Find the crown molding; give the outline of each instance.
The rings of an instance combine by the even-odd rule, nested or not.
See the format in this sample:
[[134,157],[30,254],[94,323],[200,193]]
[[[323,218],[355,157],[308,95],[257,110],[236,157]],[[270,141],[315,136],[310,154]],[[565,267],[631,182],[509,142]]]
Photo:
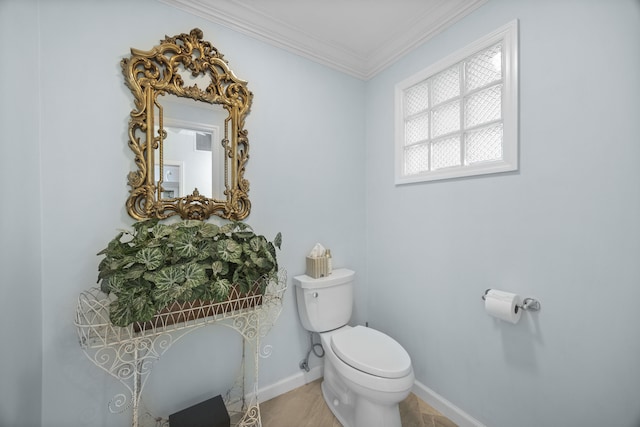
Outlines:
[[[366,74],[365,79],[371,78],[413,50],[445,30],[449,27],[487,2],[489,0],[458,0],[449,2],[446,6],[441,4],[437,7],[426,12],[404,28],[398,35],[389,39],[387,43],[369,55],[365,70]],[[451,7],[451,3],[455,3],[455,7]]]
[[436,35],[486,2],[488,0],[450,0],[426,11],[422,14],[414,17],[402,30],[389,35],[384,43],[371,52],[360,52],[338,45],[293,25],[236,0],[157,0],[163,3],[221,25],[269,44],[296,54],[362,80],[368,80],[409,52]]

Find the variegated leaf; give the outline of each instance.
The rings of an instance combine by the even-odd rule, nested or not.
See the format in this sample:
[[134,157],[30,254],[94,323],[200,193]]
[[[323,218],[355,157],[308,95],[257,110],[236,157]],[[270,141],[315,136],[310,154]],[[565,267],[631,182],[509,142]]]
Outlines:
[[207,280],[206,272],[204,267],[198,264],[187,264],[184,268],[184,274],[185,278],[184,285],[185,287],[190,289],[204,284]]
[[[185,281],[185,276],[183,268],[176,266],[170,266],[162,269],[157,272],[154,276],[153,281],[157,287],[169,287],[178,285]],[[145,279],[147,276],[145,274]]]
[[227,299],[231,288],[231,283],[226,279],[220,279],[215,281],[213,287],[212,291],[215,296],[215,300],[220,301]]
[[141,250],[136,254],[135,259],[136,262],[145,266],[147,270],[155,270],[163,264],[164,258],[162,251],[156,247],[151,248],[147,247]]
[[183,258],[195,257],[199,253],[196,238],[192,233],[186,232],[180,232],[182,233],[177,233],[174,242],[174,249],[179,256]]
[[274,245],[279,249],[281,249],[282,239],[282,237],[281,232],[278,232],[273,241],[273,245]]
[[208,223],[204,223],[200,229],[199,231],[202,236],[206,238],[210,238],[215,236],[220,233],[220,227],[215,224]]
[[224,240],[219,242],[218,243],[217,250],[218,254],[222,260],[232,262],[239,262],[242,251],[242,246],[236,242],[232,240]]

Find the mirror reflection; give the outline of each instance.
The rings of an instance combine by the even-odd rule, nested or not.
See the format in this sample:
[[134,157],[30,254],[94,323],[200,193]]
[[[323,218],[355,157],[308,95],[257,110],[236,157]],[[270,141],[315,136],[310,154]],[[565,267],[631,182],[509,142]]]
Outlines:
[[[182,99],[172,95],[167,95],[162,100],[163,123],[164,135],[161,149],[155,150],[154,162],[155,166],[154,175],[160,199],[173,199],[190,195],[196,190],[203,197],[219,200],[225,200],[226,173],[228,167],[225,163],[224,147],[225,121],[228,116],[227,111],[218,105],[212,105],[187,99]],[[159,126],[156,126],[156,134],[159,134]],[[162,161],[159,159],[161,150],[163,155]],[[160,123],[159,115],[155,122]]]

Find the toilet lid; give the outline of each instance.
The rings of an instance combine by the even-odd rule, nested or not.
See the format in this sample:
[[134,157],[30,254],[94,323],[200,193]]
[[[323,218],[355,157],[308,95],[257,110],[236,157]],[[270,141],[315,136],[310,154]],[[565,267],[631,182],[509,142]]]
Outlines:
[[357,369],[375,376],[387,378],[398,378],[408,375],[411,370],[411,360],[405,349],[394,339],[379,331],[367,327],[357,326],[331,336],[331,346],[336,355],[345,363]]

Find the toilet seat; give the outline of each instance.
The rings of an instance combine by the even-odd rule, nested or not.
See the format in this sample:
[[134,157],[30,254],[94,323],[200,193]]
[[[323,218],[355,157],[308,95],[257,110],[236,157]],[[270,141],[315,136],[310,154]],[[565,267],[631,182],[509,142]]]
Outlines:
[[394,339],[379,331],[367,327],[357,326],[337,333],[331,336],[331,347],[336,355],[345,363],[359,370],[372,375],[384,378],[401,378],[412,372],[410,357],[404,348]]

